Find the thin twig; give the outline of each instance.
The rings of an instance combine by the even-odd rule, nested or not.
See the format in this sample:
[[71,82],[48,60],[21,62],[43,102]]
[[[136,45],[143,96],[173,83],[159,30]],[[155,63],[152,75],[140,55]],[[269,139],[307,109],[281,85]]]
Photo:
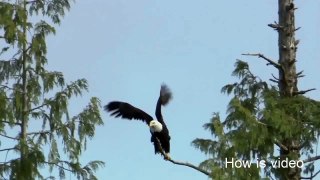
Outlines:
[[[302,143],[295,148],[298,150],[300,150],[307,145],[308,145],[308,142],[306,141],[303,143]],[[317,142],[317,144],[318,144],[318,143]]]
[[15,140],[19,140],[19,138],[12,137],[2,134],[0,134],[0,136],[1,136],[11,139]]
[[[208,176],[210,176],[211,173],[194,165],[187,162],[184,162],[176,161],[171,158],[165,158],[165,160],[169,161],[174,164],[179,165],[186,166],[194,169]],[[158,143],[156,143],[161,153],[164,157],[168,157],[167,156],[162,147],[158,138],[156,138],[157,142]]]
[[275,83],[279,83],[279,81],[272,79],[268,79],[271,81]]
[[51,133],[51,131],[49,130],[45,130],[45,131],[31,132],[26,134],[28,135],[32,135],[45,134]]
[[268,79],[271,81],[277,83],[279,83],[280,80],[278,80],[280,79],[276,77],[272,74],[271,74],[274,79]]
[[14,122],[4,121],[0,121],[2,123],[10,124],[21,125],[21,123]]
[[286,151],[288,151],[288,147],[287,147],[281,143],[277,140],[274,141],[276,141],[275,144],[282,149]]
[[294,92],[294,95],[304,94],[311,91],[316,90],[315,88],[313,88],[309,89],[300,91]]
[[271,74],[273,78],[277,81],[279,81],[279,78],[276,77],[272,74]]
[[320,172],[320,170],[318,170],[315,174],[309,177],[302,177],[299,179],[310,179],[310,180],[316,177]]
[[31,112],[35,110],[39,109],[45,106],[46,106],[50,105],[47,103],[43,103],[45,104],[40,105],[29,110],[29,112]]
[[270,64],[272,65],[278,69],[281,69],[281,65],[274,61],[269,58],[265,57],[263,54],[259,53],[246,53],[241,55],[250,56],[258,56],[258,58],[262,58],[268,62],[267,66],[268,65]]
[[304,163],[307,163],[315,161],[320,159],[320,156],[317,156],[313,157],[303,160]]
[[304,71],[299,71],[301,72],[296,73],[296,77],[299,78],[305,77],[306,76],[302,74],[303,72]]
[[[53,162],[43,162],[50,165],[54,165],[60,168],[70,172],[75,172],[73,170],[63,167],[63,166]],[[57,163],[61,163],[60,162],[68,164],[69,167],[69,163],[65,161],[60,161]]]
[[294,31],[298,31],[301,27],[299,27],[294,30]]
[[38,1],[34,0],[32,1],[28,1],[25,3],[29,4],[37,2]]
[[18,149],[15,147],[11,148],[0,149],[0,152],[4,151],[8,151]]
[[278,30],[283,30],[283,26],[281,26],[276,22],[273,23],[275,24],[269,24],[267,25],[275,30],[280,31]]
[[15,89],[6,85],[0,85],[0,88],[12,90],[16,90]]

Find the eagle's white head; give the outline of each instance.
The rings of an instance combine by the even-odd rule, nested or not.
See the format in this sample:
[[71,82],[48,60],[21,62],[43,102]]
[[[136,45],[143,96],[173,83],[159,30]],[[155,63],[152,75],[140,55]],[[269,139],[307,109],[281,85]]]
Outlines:
[[161,132],[163,128],[162,124],[158,121],[157,120],[153,120],[149,123],[150,131],[153,132]]

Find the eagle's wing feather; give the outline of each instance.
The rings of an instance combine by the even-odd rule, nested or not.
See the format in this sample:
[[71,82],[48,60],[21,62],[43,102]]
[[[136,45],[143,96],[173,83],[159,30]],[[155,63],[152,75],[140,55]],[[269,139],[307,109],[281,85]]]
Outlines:
[[153,119],[151,116],[142,110],[131,105],[129,103],[117,101],[113,101],[108,104],[104,106],[104,110],[109,111],[107,112],[112,112],[111,115],[112,116],[118,117],[131,120],[134,119],[141,120],[145,122],[149,125],[150,121],[154,120]]
[[165,125],[165,123],[164,123],[161,111],[161,106],[163,106],[167,105],[172,98],[172,94],[170,90],[167,85],[163,84],[161,86],[160,93],[157,103],[156,110],[155,114],[158,120],[161,124]]

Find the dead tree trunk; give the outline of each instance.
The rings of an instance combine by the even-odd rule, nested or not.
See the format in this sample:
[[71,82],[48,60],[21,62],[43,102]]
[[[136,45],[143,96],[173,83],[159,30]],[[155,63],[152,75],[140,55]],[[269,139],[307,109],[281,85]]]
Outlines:
[[[278,87],[279,85],[280,94],[282,98],[289,98],[294,96],[298,94],[297,83],[296,60],[296,54],[298,41],[295,40],[295,31],[297,30],[295,27],[295,18],[294,13],[296,9],[293,0],[278,0],[279,14],[279,20],[276,26],[279,35],[278,39],[279,55],[279,64],[282,68],[279,68],[279,80]],[[289,155],[296,158],[296,161],[300,156],[300,152],[297,147],[299,146],[299,137],[292,137],[285,140],[281,143],[287,147],[286,149],[281,148],[280,155],[282,158],[286,158]],[[300,175],[301,169],[297,167],[293,168],[282,169],[280,175],[281,179],[286,180],[300,180]]]

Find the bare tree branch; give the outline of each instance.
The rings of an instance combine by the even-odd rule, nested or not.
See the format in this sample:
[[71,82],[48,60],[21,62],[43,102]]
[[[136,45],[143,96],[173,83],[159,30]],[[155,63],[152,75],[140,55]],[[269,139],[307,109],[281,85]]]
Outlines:
[[12,90],[16,90],[15,89],[6,85],[0,85],[0,88]]
[[4,136],[3,137],[15,140],[19,140],[19,138],[17,138],[9,136],[2,134],[0,134],[0,136]]
[[294,92],[294,95],[304,94],[310,91],[317,90],[314,88],[309,89],[300,91]]
[[320,159],[320,156],[317,156],[313,157],[303,160],[304,163],[307,163],[315,161]]
[[29,4],[37,2],[38,1],[34,0],[32,1],[28,1],[25,3]]
[[294,30],[295,31],[296,31],[300,29],[302,27],[299,27]]
[[283,26],[280,26],[276,21],[272,24],[268,24],[269,27],[274,28],[272,29],[279,31],[277,30],[282,30],[283,28]]
[[4,151],[8,151],[18,149],[15,147],[11,148],[0,149],[0,152]]
[[297,146],[296,149],[299,150],[300,150],[308,144],[308,141],[304,141],[306,142],[300,143],[301,144]]
[[276,83],[279,83],[279,78],[276,77],[272,74],[271,74],[274,79],[272,79],[270,78],[269,80]]
[[271,81],[277,83],[279,83],[279,81],[272,79],[268,79]]
[[315,174],[310,176],[311,177],[302,177],[299,179],[310,179],[310,180],[316,177],[320,172],[320,170],[318,170]]
[[49,130],[45,130],[45,131],[31,132],[26,134],[28,135],[32,135],[45,134],[51,133],[51,131]]
[[28,111],[31,112],[35,110],[39,109],[50,104],[47,103],[45,103],[41,105],[33,108]]
[[282,70],[281,65],[274,61],[269,58],[265,57],[263,54],[259,53],[246,53],[241,55],[250,56],[258,56],[258,58],[262,58],[268,62],[267,66],[268,65],[272,65],[278,69],[281,70],[281,68]]
[[279,78],[276,77],[272,74],[271,74],[273,78],[277,81],[279,81]]
[[156,138],[157,142],[157,145],[160,150],[161,154],[165,157],[164,159],[171,162],[172,163],[178,165],[186,166],[194,169],[208,176],[210,176],[211,173],[194,165],[187,162],[182,162],[174,160],[167,156],[162,147],[158,138]]
[[301,72],[296,73],[297,78],[300,78],[306,76],[302,74],[303,72],[304,71],[299,71]]
[[1,123],[12,124],[19,125],[20,127],[21,123],[14,122],[14,123],[7,121],[0,121]]
[[176,161],[172,159],[168,159],[168,161],[172,162],[173,164],[185,166],[192,168],[198,171],[203,173],[204,174],[208,176],[210,176],[210,173],[194,165],[187,162],[184,162]]
[[275,144],[282,149],[286,151],[288,151],[288,147],[287,147],[281,143],[277,140],[274,141],[276,141]]

